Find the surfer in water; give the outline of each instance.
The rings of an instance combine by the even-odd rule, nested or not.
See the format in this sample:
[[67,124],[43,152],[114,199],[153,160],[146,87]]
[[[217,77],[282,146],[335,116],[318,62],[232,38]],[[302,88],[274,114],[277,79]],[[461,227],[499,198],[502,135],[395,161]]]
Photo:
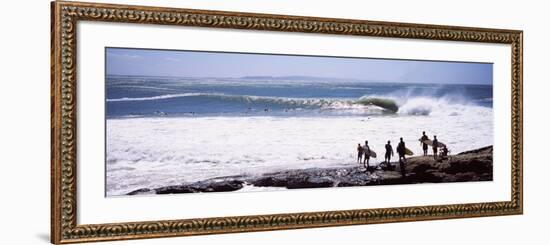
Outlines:
[[434,160],[437,160],[438,152],[438,147],[439,141],[438,143],[437,137],[438,136],[434,135],[434,139],[433,140],[432,145],[434,156]]
[[364,153],[364,149],[363,148],[360,144],[361,143],[358,143],[357,150],[357,160],[358,164],[361,164],[362,158]]
[[397,150],[399,157],[400,170],[403,178],[404,176],[405,178],[405,167],[404,165],[406,161],[405,155],[406,151],[405,142],[404,142],[402,137],[401,136],[400,141],[397,147]]
[[386,145],[385,146],[385,151],[386,149],[385,156],[385,163],[387,167],[391,167],[390,160],[391,162],[391,158],[394,154],[393,149],[391,145],[389,140],[388,140]]
[[420,140],[422,147],[423,151],[423,155],[426,156],[428,155],[428,145],[423,141],[429,140],[428,136],[425,133],[425,131],[422,132],[422,138],[421,136]]
[[369,166],[370,154],[370,147],[368,145],[368,141],[365,141],[365,145],[363,147],[364,154],[363,165],[365,168],[367,170]]

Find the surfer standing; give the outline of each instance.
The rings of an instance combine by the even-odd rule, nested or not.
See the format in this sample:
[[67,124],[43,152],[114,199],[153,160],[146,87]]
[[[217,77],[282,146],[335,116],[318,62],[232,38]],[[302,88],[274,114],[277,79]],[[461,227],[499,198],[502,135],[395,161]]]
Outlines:
[[441,160],[446,160],[448,157],[449,151],[447,147],[445,146],[443,146],[441,150]]
[[402,177],[405,177],[405,167],[404,165],[406,160],[405,155],[406,151],[405,142],[404,142],[402,137],[401,136],[400,141],[397,147],[397,150],[399,157],[400,170],[401,170]]
[[387,167],[389,167],[391,166],[390,162],[393,155],[394,154],[393,149],[391,145],[389,139],[387,143],[385,146],[385,151],[386,149],[385,156],[385,162]]
[[364,151],[363,147],[359,144],[361,143],[358,143],[357,150],[357,160],[358,164],[361,164],[362,159]]
[[425,131],[422,132],[422,138],[421,136],[420,140],[422,147],[423,151],[423,155],[426,156],[428,155],[428,146],[425,142],[425,141],[430,139],[428,137],[425,133]]
[[366,168],[364,169],[368,169],[369,165],[370,155],[370,147],[368,145],[368,141],[365,141],[365,145],[363,147],[364,154],[363,165]]
[[438,151],[438,147],[439,143],[437,139],[437,137],[435,134],[434,137],[432,144],[433,151],[434,155],[434,159],[437,160]]

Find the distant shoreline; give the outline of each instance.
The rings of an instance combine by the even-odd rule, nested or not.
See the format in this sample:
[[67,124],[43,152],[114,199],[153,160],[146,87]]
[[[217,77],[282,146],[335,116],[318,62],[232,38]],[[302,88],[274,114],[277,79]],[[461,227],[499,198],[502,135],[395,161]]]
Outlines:
[[353,166],[336,168],[316,168],[288,170],[268,173],[256,176],[243,175],[218,177],[186,184],[167,186],[152,189],[148,188],[143,188],[130,191],[125,195],[177,194],[182,193],[225,192],[238,191],[244,188],[251,189],[257,187],[263,190],[287,188],[285,189],[319,188],[357,186],[389,185],[400,184],[433,183],[468,182],[473,181],[493,181],[493,145],[448,156],[447,160],[435,161],[432,156],[416,156],[408,158],[405,167],[406,176],[402,178],[398,162],[391,162],[394,168],[390,169],[372,166],[367,170],[357,164]]
[[429,85],[470,85],[493,86],[493,83],[479,83],[457,82],[452,83],[438,82],[397,82],[386,80],[361,79],[353,78],[344,78],[326,77],[304,76],[297,75],[295,76],[251,76],[229,77],[220,77],[198,76],[172,76],[150,75],[136,75],[114,74],[106,74],[106,77],[120,77],[143,78],[152,78],[175,79],[215,79],[222,80],[226,79],[231,80],[247,80],[258,79],[283,80],[295,80],[312,79],[325,82],[346,83],[363,83],[382,84],[387,83],[408,84],[412,85],[416,84]]

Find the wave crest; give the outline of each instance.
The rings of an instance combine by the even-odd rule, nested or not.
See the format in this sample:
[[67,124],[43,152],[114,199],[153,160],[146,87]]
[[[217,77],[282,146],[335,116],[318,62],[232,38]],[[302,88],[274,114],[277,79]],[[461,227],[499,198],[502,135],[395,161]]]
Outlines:
[[406,99],[399,109],[397,113],[406,115],[439,116],[457,116],[467,114],[478,116],[483,115],[490,114],[492,110],[485,107],[474,104],[464,101],[458,101],[455,99],[426,97],[414,97]]
[[427,98],[419,97],[421,98],[415,98],[407,100],[399,109],[399,113],[411,115],[428,115],[436,108],[433,108],[439,104],[440,103],[436,100]]
[[364,96],[355,102],[355,103],[363,105],[374,105],[379,107],[390,111],[396,113],[399,109],[399,107],[394,99],[386,98],[370,97]]
[[120,102],[143,101],[161,100],[185,97],[205,97],[217,100],[235,101],[250,104],[275,105],[292,108],[309,108],[332,109],[343,109],[347,110],[354,109],[370,109],[374,106],[390,112],[397,112],[399,108],[393,99],[386,98],[370,97],[364,96],[356,100],[351,99],[333,98],[292,98],[280,97],[262,96],[240,95],[234,95],[215,93],[183,93],[179,94],[171,94],[147,97],[107,99],[107,102]]
[[180,94],[169,94],[157,96],[145,97],[137,97],[131,98],[127,97],[111,99],[108,99],[105,101],[110,102],[117,102],[138,101],[143,101],[158,100],[175,98],[182,97],[187,97],[196,96],[207,95],[204,93],[182,93]]
[[339,98],[295,98],[264,96],[240,95],[236,95],[216,93],[183,93],[179,94],[170,94],[147,97],[107,99],[107,102],[121,102],[144,101],[162,100],[186,97],[206,98],[210,100],[223,102],[228,101],[246,104],[248,106],[269,107],[280,107],[290,109],[310,109],[331,110],[335,112],[358,114],[396,113],[410,115],[430,115],[437,111],[439,113],[456,112],[459,106],[468,106],[467,104],[443,98],[423,97],[409,97],[399,98],[380,96],[363,96],[357,99]]

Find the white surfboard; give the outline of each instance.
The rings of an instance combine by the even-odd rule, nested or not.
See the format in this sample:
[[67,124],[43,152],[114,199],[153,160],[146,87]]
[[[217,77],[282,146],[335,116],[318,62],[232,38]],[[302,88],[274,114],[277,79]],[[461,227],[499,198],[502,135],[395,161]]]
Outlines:
[[[421,141],[424,142],[422,143],[429,145],[429,146],[433,146],[433,141],[428,139],[428,140]],[[438,142],[438,147],[445,147],[446,145],[444,143],[440,142]]]
[[366,154],[367,154],[371,157],[376,158],[377,157],[377,153],[375,151],[371,150],[365,153]]

